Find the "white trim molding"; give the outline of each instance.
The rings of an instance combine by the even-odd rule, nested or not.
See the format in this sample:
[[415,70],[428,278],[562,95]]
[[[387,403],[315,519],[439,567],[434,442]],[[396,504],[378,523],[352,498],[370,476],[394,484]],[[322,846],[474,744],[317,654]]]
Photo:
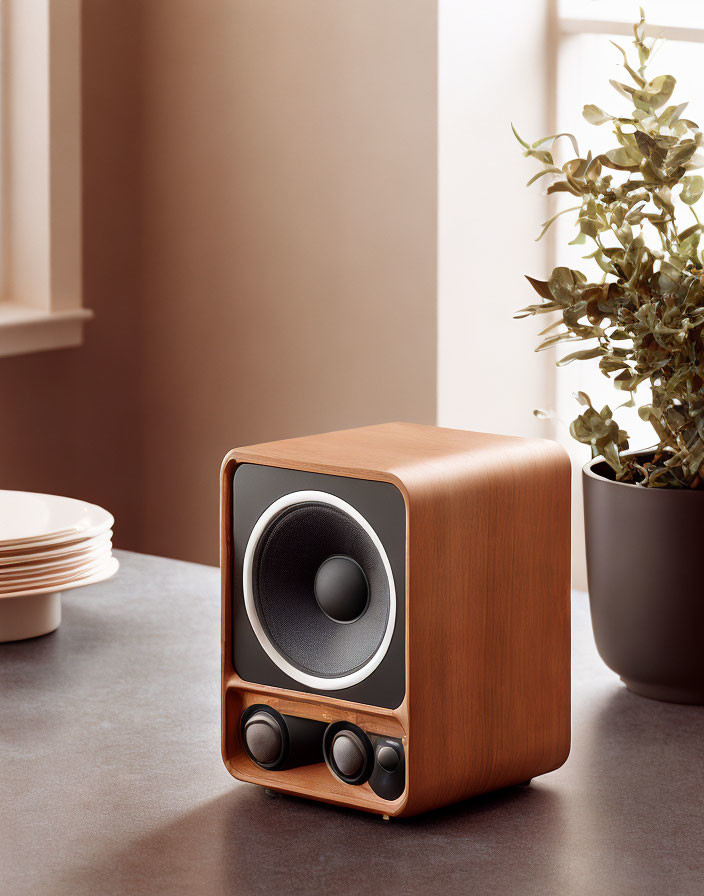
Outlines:
[[[580,18],[575,17],[562,17],[560,21],[560,34],[606,34],[632,37],[633,31],[633,22],[614,19]],[[676,40],[688,42],[704,42],[704,26],[682,26],[662,25],[655,23],[648,23],[645,27],[645,33],[648,37],[655,38],[664,37],[669,40]]]
[[55,311],[47,311],[10,302],[0,303],[0,357],[4,357],[51,349],[73,347],[81,345],[83,340],[83,323],[92,317],[92,313],[86,309],[80,308]]
[[0,303],[0,356],[79,345],[82,341],[83,323],[93,315],[82,307],[81,214],[81,60],[80,26],[81,0],[2,0],[2,299]]

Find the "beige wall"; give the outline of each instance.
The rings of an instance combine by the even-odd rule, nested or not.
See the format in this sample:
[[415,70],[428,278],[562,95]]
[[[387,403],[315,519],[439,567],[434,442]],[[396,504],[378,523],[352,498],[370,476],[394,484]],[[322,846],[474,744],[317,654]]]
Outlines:
[[81,349],[0,361],[0,472],[5,486],[79,494],[114,509],[120,546],[213,563],[217,560],[217,476],[221,456],[236,444],[391,419],[434,421],[436,409],[436,3],[425,0],[94,0],[84,3],[85,303],[97,313]]
[[216,470],[225,451],[238,444],[397,418],[432,421],[435,415],[435,35],[433,3],[422,0],[155,0],[144,4],[142,222],[143,423],[141,437],[145,529],[141,543],[150,552],[216,560]]
[[137,303],[136,238],[138,153],[138,105],[137,4],[128,0],[91,0],[83,5],[83,97],[84,285],[86,305],[95,310],[96,321],[88,325],[84,348],[0,359],[0,487],[72,494],[103,504],[115,512],[120,546],[139,547],[140,495],[140,472],[137,436],[140,415],[135,400],[137,392]]

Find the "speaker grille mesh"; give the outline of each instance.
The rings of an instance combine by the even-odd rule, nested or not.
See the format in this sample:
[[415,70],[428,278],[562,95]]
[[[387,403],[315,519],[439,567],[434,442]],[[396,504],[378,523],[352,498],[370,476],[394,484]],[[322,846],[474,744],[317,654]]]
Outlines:
[[[285,510],[272,520],[262,534],[254,552],[252,579],[254,601],[258,617],[271,643],[296,669],[316,676],[332,678],[352,673],[366,664],[380,647],[388,623],[390,608],[389,584],[383,562],[372,540],[360,525],[341,509],[317,502],[307,502]],[[367,609],[360,619],[348,624],[336,623],[323,613],[315,600],[314,587],[315,574],[323,561],[335,554],[349,555],[362,567],[369,583],[370,595]]]

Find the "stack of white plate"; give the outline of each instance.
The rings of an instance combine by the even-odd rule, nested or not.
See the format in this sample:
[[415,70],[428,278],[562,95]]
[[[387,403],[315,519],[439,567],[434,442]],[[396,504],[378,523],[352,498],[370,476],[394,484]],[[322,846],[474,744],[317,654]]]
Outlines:
[[24,492],[0,490],[0,642],[38,636],[57,629],[61,618],[60,591],[104,581],[116,573],[119,564],[111,554],[113,516],[101,507],[70,498]]

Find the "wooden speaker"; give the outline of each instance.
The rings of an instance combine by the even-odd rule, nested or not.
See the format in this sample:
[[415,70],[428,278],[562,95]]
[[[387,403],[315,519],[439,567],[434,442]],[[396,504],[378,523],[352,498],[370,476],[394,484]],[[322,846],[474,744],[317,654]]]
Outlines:
[[559,767],[568,757],[570,742],[570,464],[564,451],[554,443],[400,423],[394,423],[234,449],[223,459],[221,478],[222,663],[222,756],[233,777],[275,790],[390,816],[412,815],[489,791],[521,783]]

